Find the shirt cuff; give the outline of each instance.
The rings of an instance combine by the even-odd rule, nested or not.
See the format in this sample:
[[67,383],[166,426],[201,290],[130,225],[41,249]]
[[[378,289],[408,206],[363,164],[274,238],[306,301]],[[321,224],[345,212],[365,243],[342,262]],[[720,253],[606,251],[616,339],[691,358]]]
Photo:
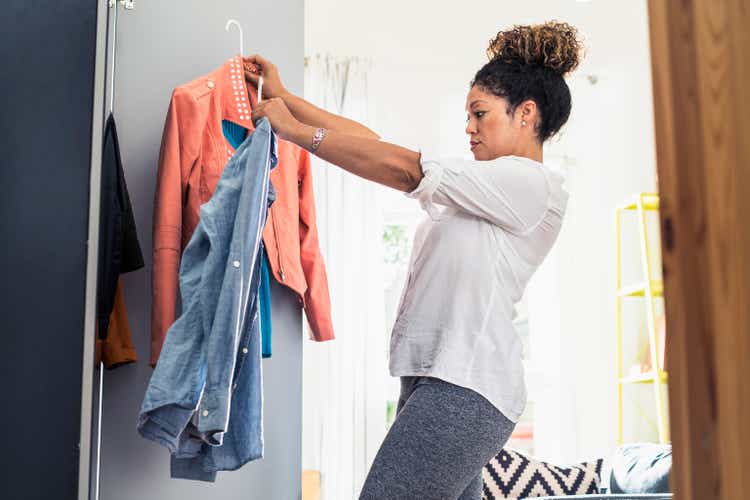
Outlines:
[[420,206],[425,210],[433,221],[440,221],[440,212],[432,200],[433,195],[438,188],[442,179],[444,168],[432,153],[422,151],[420,160],[423,176],[419,184],[413,191],[405,193],[407,197],[416,199],[420,202]]
[[194,415],[193,424],[198,431],[206,443],[212,446],[222,446],[224,435],[228,429],[228,413],[230,408],[229,403],[230,396],[224,392],[206,390],[203,395],[196,413]]

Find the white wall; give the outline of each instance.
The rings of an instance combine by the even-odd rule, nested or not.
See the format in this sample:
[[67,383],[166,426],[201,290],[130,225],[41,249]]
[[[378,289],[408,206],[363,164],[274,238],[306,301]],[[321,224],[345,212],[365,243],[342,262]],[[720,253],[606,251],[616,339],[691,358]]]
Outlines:
[[[473,75],[486,60],[484,52],[488,41],[497,31],[513,24],[537,23],[555,18],[576,25],[584,35],[588,55],[570,83],[573,96],[573,113],[563,135],[547,147],[545,161],[569,168],[571,196],[567,218],[556,249],[528,290],[533,349],[544,345],[547,351],[535,353],[546,367],[538,388],[546,402],[536,407],[537,454],[552,460],[570,460],[608,453],[616,438],[614,314],[614,205],[630,193],[655,190],[655,161],[646,0],[622,2],[607,0],[584,2],[569,0],[523,1],[478,0],[470,3],[422,0],[365,2],[361,0],[306,0],[306,54],[327,53],[372,57],[375,67],[370,82],[375,101],[377,130],[388,140],[407,146],[430,144],[446,155],[466,155],[464,97]],[[396,192],[384,205],[398,208],[414,204]]]

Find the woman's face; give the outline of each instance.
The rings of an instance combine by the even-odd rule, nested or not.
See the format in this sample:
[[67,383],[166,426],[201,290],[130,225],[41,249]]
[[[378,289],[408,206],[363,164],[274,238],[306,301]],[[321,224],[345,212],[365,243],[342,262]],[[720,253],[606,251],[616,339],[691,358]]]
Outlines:
[[[466,132],[469,136],[471,150],[476,160],[491,160],[503,156],[518,154],[526,148],[529,138],[533,138],[533,117],[529,113],[528,102],[535,108],[533,101],[528,101],[517,107],[516,113],[508,115],[508,103],[506,99],[487,92],[475,85],[469,91],[466,102],[467,118]],[[534,108],[531,113],[536,113]]]

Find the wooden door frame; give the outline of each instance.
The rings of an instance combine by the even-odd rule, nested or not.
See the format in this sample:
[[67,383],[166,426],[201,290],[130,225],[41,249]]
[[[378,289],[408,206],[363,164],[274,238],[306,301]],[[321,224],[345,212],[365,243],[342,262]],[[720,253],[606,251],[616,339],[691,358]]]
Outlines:
[[750,84],[750,3],[745,0],[649,0],[649,13],[655,116],[667,324],[670,416],[674,460],[672,484],[678,500],[731,499],[744,498],[750,491],[750,474],[744,470],[750,459],[750,97],[743,87]]

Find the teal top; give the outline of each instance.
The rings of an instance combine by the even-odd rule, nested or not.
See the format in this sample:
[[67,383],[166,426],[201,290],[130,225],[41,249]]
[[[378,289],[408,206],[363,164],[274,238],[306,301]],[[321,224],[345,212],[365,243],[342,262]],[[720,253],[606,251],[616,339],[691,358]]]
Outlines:
[[[268,257],[264,245],[261,244],[262,251],[261,272],[261,277],[259,293],[259,314],[261,323],[262,353],[262,358],[270,358],[272,354],[271,342],[272,334],[271,309],[270,284],[270,277]],[[248,131],[246,128],[227,120],[222,120],[222,126],[223,134],[235,150],[237,149],[247,136]]]

